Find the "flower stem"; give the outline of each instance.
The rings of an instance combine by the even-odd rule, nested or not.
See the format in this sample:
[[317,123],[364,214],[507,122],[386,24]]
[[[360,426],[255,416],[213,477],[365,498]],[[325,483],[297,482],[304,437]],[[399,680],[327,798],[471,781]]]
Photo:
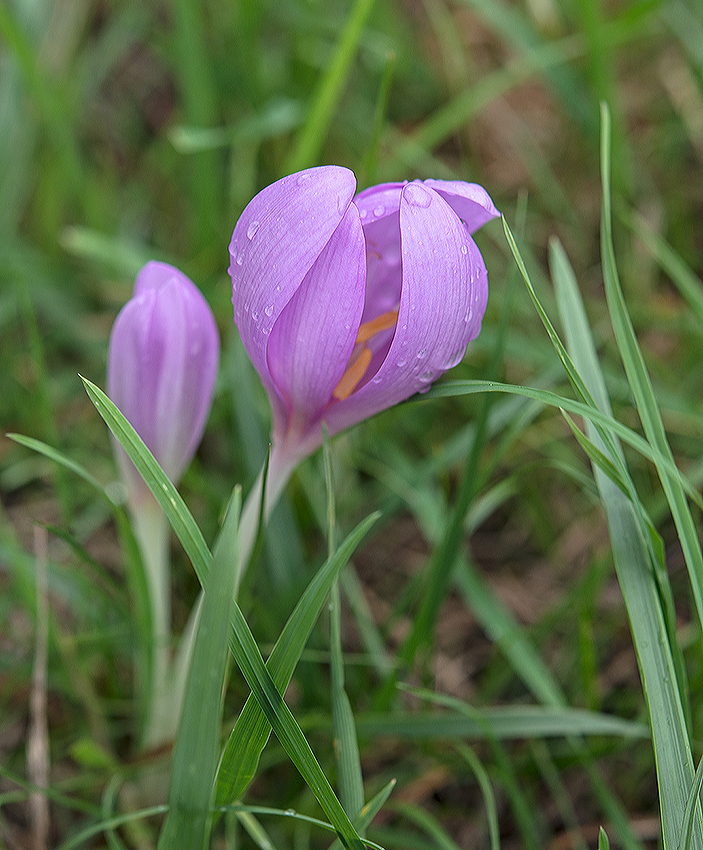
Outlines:
[[177,725],[178,715],[173,717],[175,707],[169,699],[168,686],[170,666],[170,653],[169,649],[171,622],[170,593],[170,569],[168,545],[169,527],[163,511],[153,500],[143,500],[138,508],[132,511],[132,521],[135,537],[139,546],[147,580],[151,618],[152,657],[150,687],[142,743],[145,748],[154,747],[169,740]]
[[[259,521],[261,513],[262,487],[264,466],[246,499],[242,512],[239,533],[239,555],[238,570],[235,581],[235,598],[252,554],[259,529]],[[263,513],[264,523],[268,520],[281,494],[298,462],[298,459],[278,450],[274,444],[270,454]]]

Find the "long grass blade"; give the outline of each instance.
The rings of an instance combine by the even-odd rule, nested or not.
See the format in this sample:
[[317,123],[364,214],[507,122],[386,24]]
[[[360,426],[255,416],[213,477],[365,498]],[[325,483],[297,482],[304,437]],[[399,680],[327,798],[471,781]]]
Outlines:
[[[238,605],[233,602],[231,617],[230,647],[236,662],[280,742],[316,797],[345,846],[351,850],[359,850],[363,845],[318,763],[306,739],[267,670],[252,634]],[[201,586],[205,584],[210,567],[211,557],[198,526],[179,495],[135,430],[106,395],[97,387],[84,378],[84,384],[91,399],[163,508],[174,530],[190,556]]]
[[314,97],[310,112],[286,162],[285,173],[291,173],[313,165],[317,162],[342,91],[346,81],[374,0],[355,0],[354,4],[339,41],[333,57]]
[[[594,473],[607,516],[617,575],[628,612],[651,719],[653,742],[661,798],[664,845],[668,850],[677,846],[685,805],[685,796],[694,774],[683,707],[677,685],[677,672],[655,576],[651,539],[634,502],[627,496],[596,465]],[[571,353],[592,394],[604,412],[610,416],[609,400],[581,300],[572,277],[567,274],[555,274],[558,303]],[[613,461],[613,455],[591,423],[587,420],[587,433],[592,442]]]
[[169,792],[169,811],[159,838],[158,850],[179,850],[183,848],[204,848],[209,835],[212,816],[211,806],[217,761],[221,721],[221,697],[226,665],[230,610],[234,594],[238,548],[237,531],[241,509],[241,487],[236,487],[220,539],[224,542],[216,548],[206,583],[184,696],[182,712],[173,756]]
[[[323,604],[339,571],[349,558],[378,516],[374,513],[351,532],[332,557],[328,559],[308,586],[286,624],[267,662],[266,667],[280,692],[284,692],[287,686]],[[255,774],[260,755],[270,735],[270,725],[263,714],[254,696],[250,694],[235,725],[222,756],[217,783],[216,805],[223,806],[241,796]]]
[[[607,300],[617,343],[647,439],[665,457],[673,463],[674,459],[666,434],[653,389],[625,302],[619,279],[612,239],[612,219],[610,199],[610,155],[609,139],[610,119],[607,107],[602,105],[603,134],[602,149],[602,175],[603,203],[601,233],[602,266]],[[694,522],[683,490],[678,479],[658,470],[677,530],[687,566],[700,623],[703,624],[703,554]]]

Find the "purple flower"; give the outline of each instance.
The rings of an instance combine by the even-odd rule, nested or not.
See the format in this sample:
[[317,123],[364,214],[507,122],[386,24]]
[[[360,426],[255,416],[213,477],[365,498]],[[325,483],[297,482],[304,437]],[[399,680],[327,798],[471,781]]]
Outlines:
[[[201,439],[210,407],[219,359],[219,336],[213,315],[204,297],[193,283],[179,270],[165,263],[149,262],[137,275],[132,297],[118,314],[110,335],[107,377],[107,393],[134,427],[171,480],[176,484],[191,460]],[[124,451],[118,447],[117,456],[121,474],[128,487],[131,503],[137,503],[146,493],[146,487]]]
[[483,259],[470,234],[499,214],[485,190],[476,184],[434,180],[373,186],[355,196],[355,175],[343,167],[325,166],[290,175],[264,189],[247,205],[235,228],[230,247],[234,317],[241,339],[268,392],[273,411],[273,449],[293,464],[320,445],[322,421],[332,434],[428,388],[436,378],[461,360],[468,342],[478,335],[487,302],[487,276]]

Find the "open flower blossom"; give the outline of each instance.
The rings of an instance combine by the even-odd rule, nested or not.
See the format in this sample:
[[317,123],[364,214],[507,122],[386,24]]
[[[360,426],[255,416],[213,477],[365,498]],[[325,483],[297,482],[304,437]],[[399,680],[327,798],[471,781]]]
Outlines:
[[[204,297],[192,281],[176,268],[164,263],[152,261],[143,267],[136,279],[132,297],[118,314],[110,334],[107,377],[107,393],[138,433],[171,480],[176,484],[191,460],[201,439],[211,404],[219,357],[219,336],[214,317]],[[116,454],[122,477],[128,488],[130,501],[135,507],[147,493],[146,486],[124,451],[116,443]]]
[[265,188],[247,206],[236,225],[230,247],[234,318],[244,345],[267,390],[273,413],[271,465],[287,470],[320,445],[323,421],[331,435],[429,387],[434,380],[462,359],[468,342],[477,336],[486,307],[488,290],[486,268],[471,233],[499,214],[485,190],[476,184],[436,180],[381,184],[355,194],[356,182],[353,171],[337,166],[323,166],[290,175]]

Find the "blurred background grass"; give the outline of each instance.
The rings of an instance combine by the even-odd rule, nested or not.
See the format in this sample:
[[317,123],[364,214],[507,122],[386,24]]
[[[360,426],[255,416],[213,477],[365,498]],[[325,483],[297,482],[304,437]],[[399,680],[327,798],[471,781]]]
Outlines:
[[[268,405],[232,327],[227,245],[239,213],[257,190],[295,168],[332,162],[354,168],[361,184],[429,176],[481,182],[517,231],[541,299],[552,304],[546,269],[548,238],[558,234],[576,269],[619,419],[639,426],[612,340],[599,272],[599,101],[607,100],[613,113],[615,242],[623,285],[678,463],[697,485],[703,476],[703,371],[700,275],[703,268],[703,10],[700,0],[524,0],[331,0],[114,2],[93,0],[5,0],[0,3],[0,429],[33,436],[59,448],[107,484],[115,477],[107,433],[83,391],[77,372],[103,385],[108,332],[141,264],[154,256],[177,264],[200,286],[216,313],[223,340],[222,368],[209,430],[181,490],[210,542],[234,480],[250,486],[265,456]],[[589,466],[560,415],[514,399],[491,401],[470,510],[464,522],[468,570],[440,584],[437,621],[420,638],[423,650],[405,679],[480,705],[518,704],[557,693],[571,705],[645,718],[637,667]],[[51,604],[49,676],[52,786],[97,805],[115,772],[132,772],[131,629],[120,551],[108,507],[88,485],[2,437],[0,445],[0,763],[21,776],[34,638],[33,522],[56,526],[50,549]],[[420,609],[426,565],[456,495],[483,400],[470,396],[401,406],[353,429],[334,443],[338,520],[345,530],[377,506],[385,516],[345,579],[347,687],[355,713],[417,703],[412,696],[388,697],[381,686]],[[591,739],[587,750],[538,740],[475,746],[494,786],[503,848],[594,846],[597,825],[614,817],[604,798],[627,814],[630,847],[657,844],[656,784],[649,741]],[[390,847],[487,847],[488,823],[471,762],[453,742],[363,738],[361,763],[372,791],[395,775],[400,783],[375,838]],[[270,645],[324,550],[325,501],[321,459],[313,456],[297,473],[273,522],[266,553],[243,591],[243,607],[262,646]],[[514,281],[500,226],[478,233],[492,288],[484,330],[452,377],[489,377],[562,390],[566,381],[527,295]],[[635,456],[631,466],[641,497],[665,538],[689,680],[692,741],[700,742],[703,722],[703,653],[675,532],[653,470]],[[325,768],[332,764],[328,733],[315,721],[330,703],[325,628],[315,633],[288,698]],[[273,740],[250,799],[313,812],[312,799]],[[177,626],[183,625],[198,588],[184,557],[175,545],[174,604]],[[27,822],[22,802],[9,799],[0,811],[0,843],[22,848]],[[81,820],[68,806],[52,806],[52,845],[58,845]],[[285,846],[320,846],[320,835],[277,823],[271,833]],[[234,675],[224,717],[234,719],[247,690]],[[538,667],[522,669],[511,647],[532,646]],[[491,373],[496,346],[502,352],[496,376]]]

